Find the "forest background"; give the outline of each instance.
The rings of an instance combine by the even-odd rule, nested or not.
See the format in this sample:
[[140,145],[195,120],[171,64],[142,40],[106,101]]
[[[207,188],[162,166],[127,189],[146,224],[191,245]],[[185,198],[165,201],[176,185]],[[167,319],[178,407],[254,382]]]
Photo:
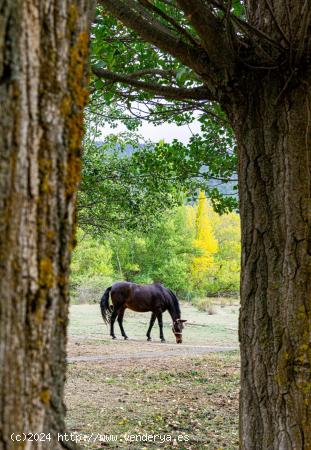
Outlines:
[[[92,74],[90,85],[90,101],[86,110],[85,125],[86,131],[83,148],[82,180],[78,200],[78,245],[73,256],[71,280],[72,299],[77,302],[97,302],[104,288],[119,280],[125,280],[141,283],[160,282],[175,290],[180,297],[189,301],[217,295],[237,295],[239,288],[240,266],[240,227],[238,211],[236,162],[236,145],[232,130],[220,108],[216,105],[191,99],[171,101],[129,88],[127,83],[116,84],[116,79],[101,79],[102,70],[117,70],[126,67],[132,72],[144,66],[145,77],[165,77],[174,74],[179,89],[195,86],[197,82],[183,65],[166,58],[152,46],[142,43],[118,21],[99,8],[92,30],[91,49]],[[157,143],[148,141],[138,134],[140,126],[145,119],[152,127],[164,123],[173,123],[179,125],[199,124],[200,132],[192,134],[187,144],[174,139],[171,143],[163,142],[160,135]],[[120,124],[125,125],[126,132],[112,134],[103,138],[103,128],[116,127]]]
[[[176,291],[180,298],[195,303],[201,310],[208,307],[207,297],[237,295],[239,290],[240,264],[240,224],[238,212],[228,210],[228,204],[233,210],[235,199],[231,194],[234,182],[213,184],[204,170],[203,161],[193,174],[193,163],[187,155],[185,159],[187,167],[182,171],[176,169],[175,165],[167,160],[175,153],[170,144],[145,142],[133,132],[108,136],[104,142],[98,141],[99,133],[90,122],[84,145],[83,177],[79,194],[79,216],[78,245],[73,255],[71,281],[72,298],[75,303],[97,302],[104,289],[116,281],[126,280],[138,283],[160,282]],[[215,190],[214,206],[205,193],[207,187]],[[222,198],[231,199],[232,204],[222,202]],[[203,176],[198,175],[203,168]]]

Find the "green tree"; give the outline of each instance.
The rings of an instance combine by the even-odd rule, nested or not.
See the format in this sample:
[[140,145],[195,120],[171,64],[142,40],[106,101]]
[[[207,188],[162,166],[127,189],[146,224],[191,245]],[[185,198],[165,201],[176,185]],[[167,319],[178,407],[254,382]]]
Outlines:
[[89,303],[98,302],[104,289],[111,285],[115,276],[113,268],[112,259],[113,252],[109,241],[94,237],[86,233],[79,229],[77,235],[78,244],[74,251],[71,266],[71,275],[70,279],[71,295],[72,299],[78,303]]
[[[111,232],[124,232],[124,230],[135,230],[146,231],[152,227],[166,211],[182,203],[187,199],[196,199],[200,189],[211,195],[213,205],[217,211],[228,211],[236,206],[236,198],[230,196],[222,196],[215,187],[211,186],[210,174],[206,172],[203,155],[197,151],[198,143],[192,143],[187,147],[177,141],[169,145],[162,141],[156,144],[142,140],[141,136],[128,132],[107,136],[103,142],[99,141],[99,135],[93,125],[89,121],[84,145],[82,175],[78,199],[79,221],[80,227],[94,235],[107,235]],[[219,180],[226,181],[226,177]]]
[[[155,172],[151,166],[146,166],[137,158],[136,154],[142,146],[137,136],[127,134],[121,135],[112,135],[106,138],[104,142],[93,141],[91,136],[85,140],[83,159],[82,178],[79,195],[79,223],[82,228],[95,234],[99,234],[134,229],[147,230],[165,210],[181,202],[180,194],[181,186],[179,182],[171,179],[166,170]],[[152,144],[145,142],[143,146],[148,147],[148,151],[152,152]]]
[[178,183],[182,190],[186,193],[189,200],[195,201],[199,192],[203,191],[210,200],[215,210],[220,213],[233,211],[237,209],[236,181],[237,181],[235,172],[236,162],[235,147],[232,134],[228,131],[221,136],[214,120],[202,117],[201,122],[201,133],[192,135],[187,145],[175,140],[170,144],[160,141],[154,148],[151,153],[148,148],[142,148],[137,155],[141,164],[146,168],[151,167],[157,174],[165,173]]
[[240,228],[240,216],[236,213],[231,213],[220,215],[217,214],[210,209],[209,211],[210,219],[213,225],[213,230],[218,242],[218,251],[215,256],[214,265],[215,269],[214,274],[213,281],[208,283],[207,290],[210,294],[218,293],[237,294],[240,288],[240,267],[241,251]]
[[113,262],[115,271],[115,275],[118,280],[136,281],[143,283],[152,283],[152,280],[146,272],[146,266],[144,262],[146,255],[146,241],[150,232],[146,233],[142,233],[136,230],[129,231],[125,230],[122,234],[118,234],[109,236],[113,251]]
[[310,185],[311,181],[310,150],[310,65],[311,7],[310,2],[265,0],[252,1],[198,0],[100,0],[105,12],[96,30],[97,36],[92,64],[99,90],[105,89],[107,101],[126,104],[132,109],[137,101],[145,103],[148,114],[171,114],[171,120],[186,121],[190,111],[202,111],[222,120],[218,128],[225,137],[229,129],[223,122],[230,122],[237,140],[239,188],[242,232],[242,268],[240,325],[241,355],[240,437],[242,449],[301,448],[311,446],[310,411],[310,345],[309,338],[311,282],[310,259]]
[[114,236],[114,241],[111,245],[113,252],[113,261],[116,277],[120,279],[124,278],[130,281],[141,283],[150,283],[158,281],[183,294],[191,291],[191,265],[193,256],[199,252],[193,247],[195,229],[188,226],[187,209],[192,207],[185,207],[176,208],[167,213],[146,233],[140,233],[137,231],[129,231],[122,234]]
[[73,283],[79,283],[82,281],[89,280],[95,277],[101,279],[103,284],[103,279],[106,277],[111,277],[113,273],[113,269],[111,263],[112,251],[108,240],[100,241],[95,239],[79,230],[78,231],[78,245],[73,254],[71,266],[71,279]]
[[153,280],[162,282],[179,293],[184,294],[192,290],[191,279],[191,262],[193,257],[198,251],[193,247],[194,229],[188,226],[187,206],[184,206],[176,209],[174,213],[167,216],[166,220],[159,224],[152,232],[148,245],[146,263],[149,269],[149,273]]

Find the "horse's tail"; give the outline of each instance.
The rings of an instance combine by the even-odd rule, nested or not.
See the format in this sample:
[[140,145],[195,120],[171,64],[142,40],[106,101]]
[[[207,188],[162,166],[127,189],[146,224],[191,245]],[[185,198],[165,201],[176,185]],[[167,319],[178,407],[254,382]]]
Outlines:
[[109,295],[112,287],[108,287],[104,293],[100,301],[100,305],[101,311],[102,316],[105,323],[108,324],[110,323],[110,317],[112,312],[112,308],[109,304]]

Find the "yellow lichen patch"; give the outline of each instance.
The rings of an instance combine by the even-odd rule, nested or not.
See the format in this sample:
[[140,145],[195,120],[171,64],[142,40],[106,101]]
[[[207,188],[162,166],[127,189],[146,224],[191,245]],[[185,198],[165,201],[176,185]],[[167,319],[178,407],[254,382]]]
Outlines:
[[39,168],[40,172],[45,173],[52,173],[53,169],[52,166],[52,162],[50,159],[41,157],[43,158],[39,158],[38,162],[39,166]]
[[50,258],[46,257],[47,258],[43,258],[40,260],[39,269],[39,284],[41,287],[50,288],[53,286],[54,278],[54,274],[52,262]]
[[80,181],[81,163],[80,156],[70,155],[67,162],[68,166],[67,170],[66,187],[66,193],[70,196],[74,194]]
[[76,247],[77,243],[77,225],[76,216],[73,225],[72,231],[71,238],[69,245],[70,249],[69,247],[70,253]]
[[71,101],[69,96],[67,95],[65,95],[62,100],[60,108],[62,116],[66,117],[70,112],[71,110]]
[[88,91],[86,88],[86,65],[88,54],[88,34],[85,32],[81,32],[76,39],[75,43],[70,50],[69,67],[69,75],[68,82],[69,94],[64,97],[62,103],[62,112],[65,116],[65,122],[68,139],[68,148],[69,150],[67,162],[66,181],[66,191],[67,195],[73,195],[76,191],[78,185],[80,181],[81,161],[81,143],[84,131],[83,124],[83,109],[86,104],[88,96]]
[[45,193],[51,193],[53,192],[53,188],[49,181],[49,177],[46,175],[45,174],[41,182],[41,191]]
[[48,389],[46,388],[47,389],[43,389],[40,394],[40,398],[42,402],[42,403],[47,404],[49,403],[50,399],[50,393]]
[[56,236],[56,232],[53,230],[48,230],[46,234],[47,239],[49,240],[53,240]]
[[72,3],[69,7],[68,12],[67,28],[68,32],[72,33],[73,32],[76,30],[76,26],[78,18],[78,11],[76,5]]
[[75,105],[81,108],[81,112],[87,101],[88,91],[85,86],[86,84],[86,65],[88,54],[88,42],[89,40],[87,32],[81,32],[78,36],[75,45],[71,48],[70,53],[70,87],[73,98]]
[[303,364],[311,366],[311,347],[310,338],[311,334],[310,321],[308,314],[304,305],[301,305],[297,310],[296,314],[296,318],[300,336],[299,337],[299,345],[297,348],[295,356],[295,361],[297,365]]
[[44,314],[44,306],[46,298],[46,289],[41,287],[40,288],[37,295],[34,306],[34,317],[37,322],[42,322]]
[[67,324],[67,319],[66,317],[62,317],[58,316],[56,319],[56,324],[60,326],[64,326],[62,325]]
[[60,273],[57,278],[57,281],[58,285],[62,287],[66,287],[67,286],[68,278],[67,274],[61,273]]
[[41,187],[41,191],[45,193],[51,193],[53,190],[50,180],[51,173],[53,172],[52,162],[50,159],[44,158],[39,158],[38,165],[39,163],[39,169],[41,177],[41,181],[40,185]]
[[289,359],[289,354],[285,351],[280,354],[280,356],[278,362],[278,369],[277,373],[274,377],[275,382],[280,386],[285,386],[288,382],[288,369],[290,364]]

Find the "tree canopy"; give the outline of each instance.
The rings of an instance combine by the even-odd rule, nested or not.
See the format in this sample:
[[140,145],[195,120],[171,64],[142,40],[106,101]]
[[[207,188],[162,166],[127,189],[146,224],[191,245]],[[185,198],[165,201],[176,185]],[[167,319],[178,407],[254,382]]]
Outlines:
[[[92,70],[96,76],[95,89],[106,88],[105,101],[116,102],[121,110],[125,109],[124,98],[126,98],[126,110],[133,108],[133,115],[159,121],[163,116],[168,120],[190,120],[187,112],[195,110],[220,117],[225,124],[226,119],[212,102],[219,100],[213,81],[220,75],[223,79],[223,84],[227,83],[229,76],[228,69],[235,51],[242,57],[244,49],[251,46],[252,42],[258,40],[258,34],[242,19],[245,13],[243,3],[239,1],[221,2],[216,1],[206,2],[201,0],[191,1],[121,1],[103,0],[99,2],[105,10],[99,8],[94,31]],[[217,66],[217,70],[206,70],[208,64]],[[177,105],[174,100],[180,101]],[[269,39],[265,46],[269,45]]]
[[123,233],[127,230],[135,229],[143,231],[147,231],[158,221],[165,211],[182,202],[182,190],[185,185],[180,178],[175,177],[171,169],[164,167],[158,168],[153,164],[146,164],[143,155],[156,153],[154,146],[150,143],[141,144],[136,136],[126,134],[117,136],[113,135],[106,138],[104,142],[86,140],[84,146],[82,177],[79,195],[79,226],[92,233],[101,235],[113,232]]
[[[151,43],[141,38],[140,33],[124,26],[114,14],[108,14],[106,3],[101,1],[93,27],[91,60],[93,76],[91,83],[91,99],[88,109],[88,117],[91,122],[100,125],[108,122],[113,126],[121,120],[130,130],[136,130],[143,119],[150,121],[155,125],[164,122],[174,122],[179,125],[188,124],[195,120],[200,122],[202,132],[192,135],[188,146],[175,140],[172,144],[163,144],[160,152],[154,153],[151,158],[144,158],[145,164],[151,163],[155,166],[174,166],[176,176],[183,180],[191,174],[197,185],[197,189],[189,189],[187,193],[196,195],[199,189],[204,189],[217,211],[227,212],[237,208],[236,183],[236,149],[234,137],[225,115],[217,103],[207,100],[206,90],[197,74],[184,62]],[[192,28],[187,23],[187,19],[181,9],[171,2],[144,2],[137,3],[138,20],[144,7],[154,27],[156,15],[163,30],[167,25],[171,29],[170,34],[181,35],[178,39],[187,41],[186,49],[189,44],[193,45],[197,42]],[[135,11],[135,2],[120,2],[127,11]],[[241,14],[242,9],[233,1],[235,14]]]
[[[132,229],[146,231],[152,227],[168,209],[182,203],[195,201],[199,191],[203,190],[211,198],[215,211],[222,212],[235,209],[237,205],[237,197],[233,196],[236,180],[230,175],[235,158],[227,147],[227,139],[219,137],[218,148],[223,155],[221,171],[218,164],[217,156],[213,155],[213,144],[209,140],[208,135],[216,136],[217,130],[213,128],[206,132],[206,136],[196,136],[187,146],[175,140],[171,145],[164,142],[152,143],[144,140],[133,132],[107,136],[103,141],[97,140],[99,135],[89,121],[88,130],[84,142],[82,173],[78,204],[79,208],[79,223],[82,228],[96,234],[119,232]],[[209,169],[204,163],[209,159]],[[224,184],[229,178],[231,183]],[[211,180],[211,172],[215,174]]]

